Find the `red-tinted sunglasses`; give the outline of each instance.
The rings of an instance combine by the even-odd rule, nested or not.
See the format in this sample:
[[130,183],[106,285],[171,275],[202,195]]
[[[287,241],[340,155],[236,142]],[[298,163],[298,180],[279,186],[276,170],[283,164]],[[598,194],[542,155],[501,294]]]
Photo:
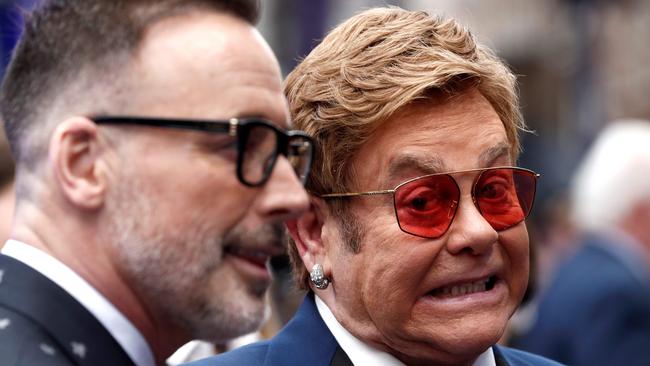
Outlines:
[[487,222],[497,231],[504,230],[520,223],[530,214],[534,201],[537,179],[540,175],[530,170],[516,167],[493,167],[485,169],[475,169],[444,173],[431,174],[411,179],[398,185],[394,189],[364,192],[323,194],[321,198],[332,198],[370,195],[393,194],[395,211],[399,227],[406,233],[425,238],[437,238],[445,234],[453,221],[460,199],[460,189],[452,174],[479,172],[472,186],[472,198],[475,205]]

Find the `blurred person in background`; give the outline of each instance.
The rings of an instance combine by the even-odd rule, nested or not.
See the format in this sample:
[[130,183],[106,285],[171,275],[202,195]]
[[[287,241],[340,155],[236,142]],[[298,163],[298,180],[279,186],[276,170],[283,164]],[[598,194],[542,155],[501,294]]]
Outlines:
[[309,170],[313,150],[310,137],[289,129],[289,114],[276,58],[254,27],[259,5],[255,1],[209,0],[46,0],[29,17],[4,78],[0,106],[16,167],[16,209],[10,237],[0,256],[0,365],[161,365],[174,350],[191,339],[205,339],[218,343],[256,329],[263,319],[266,290],[270,282],[267,259],[282,252],[281,223],[307,210],[309,199],[302,185]]
[[571,203],[572,219],[581,233],[577,251],[559,266],[548,288],[541,293],[534,323],[527,333],[515,345],[574,366],[621,365],[650,365],[650,181],[647,176],[650,171],[650,120],[622,120],[610,124],[601,132],[579,167],[573,180]]
[[519,111],[515,75],[486,47],[477,43],[469,31],[454,20],[433,17],[424,12],[385,7],[364,11],[336,27],[290,74],[284,84],[295,126],[315,137],[318,143],[314,169],[307,182],[311,197],[311,210],[287,223],[293,242],[289,248],[297,284],[309,292],[296,315],[280,333],[269,341],[249,345],[193,365],[306,365],[317,366],[336,365],[377,366],[400,365],[557,365],[551,360],[496,345],[524,294],[528,278],[529,248],[525,220],[534,201],[537,173],[515,166],[519,152],[519,131],[525,127]]

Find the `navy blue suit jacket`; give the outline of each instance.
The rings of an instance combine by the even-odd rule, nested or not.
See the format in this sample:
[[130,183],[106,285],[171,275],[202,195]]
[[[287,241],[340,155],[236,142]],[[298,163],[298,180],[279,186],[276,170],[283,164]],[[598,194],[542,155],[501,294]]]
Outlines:
[[[313,294],[309,294],[291,321],[273,338],[269,340],[248,345],[220,355],[189,364],[193,366],[247,366],[251,365],[278,366],[352,366],[352,364],[340,347],[318,313],[314,300]],[[527,353],[503,347],[493,346],[498,366],[558,366],[555,362]]]
[[588,238],[578,252],[558,269],[556,277],[542,297],[539,304],[537,320],[531,330],[516,343],[517,347],[555,359],[574,366],[588,365],[592,366],[603,365],[650,365],[650,283],[646,282],[619,256],[606,247],[608,239],[593,236]]
[[81,304],[56,284],[27,265],[8,256],[0,255],[0,366],[133,366],[132,361],[118,343],[96,318]]

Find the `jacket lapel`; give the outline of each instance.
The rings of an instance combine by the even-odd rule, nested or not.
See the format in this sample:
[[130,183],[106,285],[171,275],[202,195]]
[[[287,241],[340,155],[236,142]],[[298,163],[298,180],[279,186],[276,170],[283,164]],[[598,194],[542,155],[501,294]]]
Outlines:
[[347,355],[340,346],[338,346],[335,353],[331,363],[330,362],[330,366],[354,366],[353,364]]
[[0,304],[32,320],[48,332],[51,337],[57,341],[60,348],[65,351],[68,358],[83,366],[134,365],[131,360],[121,347],[105,328],[97,321],[91,313],[65,291],[53,282],[27,265],[8,256],[0,255],[0,270],[2,274],[2,281],[0,285]]
[[495,345],[494,347],[493,345],[493,349],[495,360],[496,366],[509,366],[509,364],[507,360],[500,347]]

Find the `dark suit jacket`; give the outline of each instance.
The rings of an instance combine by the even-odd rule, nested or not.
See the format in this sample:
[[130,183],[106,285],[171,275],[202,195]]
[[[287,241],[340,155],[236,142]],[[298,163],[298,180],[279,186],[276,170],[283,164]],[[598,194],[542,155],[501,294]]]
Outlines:
[[111,365],[112,366],[133,365],[132,361],[106,329],[78,302],[60,287],[30,267],[8,256],[0,255],[0,366],[37,366],[44,365],[51,366],[68,365],[91,366]]
[[[248,345],[215,357],[208,358],[188,365],[197,366],[249,366],[253,365],[266,366],[352,366],[351,362],[345,353],[340,347],[318,313],[314,300],[313,294],[309,294],[306,298],[294,317],[275,337],[270,340]],[[555,362],[527,353],[507,348],[495,346],[494,349],[497,365],[502,366],[558,366]]]
[[642,281],[621,258],[605,247],[608,239],[593,236],[588,238],[585,243],[574,256],[560,267],[554,280],[542,296],[539,306],[537,319],[532,329],[517,342],[517,346],[574,366],[588,365],[592,366],[601,365],[650,365],[650,283]]

